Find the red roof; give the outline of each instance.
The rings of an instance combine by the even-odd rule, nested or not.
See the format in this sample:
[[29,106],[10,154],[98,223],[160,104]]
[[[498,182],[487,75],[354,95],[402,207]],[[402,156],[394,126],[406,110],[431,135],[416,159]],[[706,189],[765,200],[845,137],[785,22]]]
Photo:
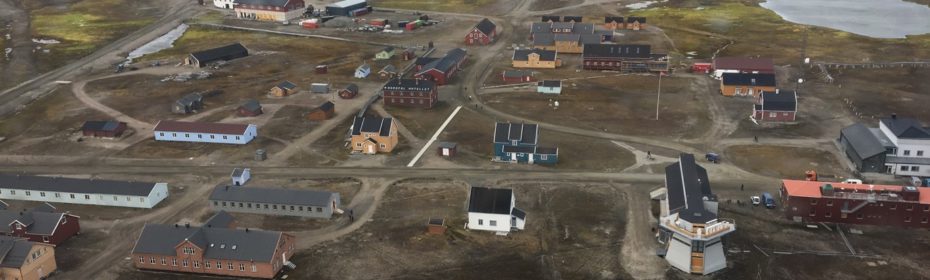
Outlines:
[[238,135],[244,134],[249,126],[248,124],[236,124],[216,123],[194,122],[185,122],[177,121],[163,120],[158,122],[153,131],[179,132],[202,133]]
[[[866,192],[873,191],[881,192],[884,191],[898,193],[903,191],[904,186],[888,185],[858,184],[853,184],[837,182],[826,182],[798,180],[782,180],[786,193],[790,196],[800,197],[821,198],[821,192],[820,187],[825,184],[831,184],[835,190],[850,190]],[[922,188],[917,188],[919,192],[919,202],[922,204],[930,204],[930,188]]]
[[755,71],[772,73],[774,70],[774,64],[772,58],[757,58],[735,57],[720,57],[713,60],[714,69],[733,69],[747,71]]

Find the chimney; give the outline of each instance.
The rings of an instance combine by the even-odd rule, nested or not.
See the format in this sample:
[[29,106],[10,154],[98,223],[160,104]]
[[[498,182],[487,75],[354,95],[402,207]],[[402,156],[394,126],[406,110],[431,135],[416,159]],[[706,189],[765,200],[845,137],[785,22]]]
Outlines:
[[897,118],[897,117],[896,113],[892,113],[891,115],[891,119],[894,120],[898,119]]

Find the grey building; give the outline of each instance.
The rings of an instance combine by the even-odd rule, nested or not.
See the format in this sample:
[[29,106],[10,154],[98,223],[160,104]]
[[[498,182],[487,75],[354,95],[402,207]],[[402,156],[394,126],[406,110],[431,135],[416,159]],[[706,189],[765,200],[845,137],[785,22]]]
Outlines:
[[227,186],[221,185],[216,187],[210,195],[209,202],[213,210],[220,211],[273,215],[293,216],[315,218],[331,218],[341,205],[340,194],[335,192],[276,188],[244,187]]
[[192,113],[203,108],[203,96],[199,93],[192,93],[186,95],[179,99],[173,104],[172,108],[172,112],[179,114],[187,114]]
[[864,172],[885,172],[885,168],[886,155],[894,149],[894,145],[883,136],[877,129],[871,129],[862,124],[858,123],[842,129],[840,134],[839,143],[845,154],[855,166],[857,171]]

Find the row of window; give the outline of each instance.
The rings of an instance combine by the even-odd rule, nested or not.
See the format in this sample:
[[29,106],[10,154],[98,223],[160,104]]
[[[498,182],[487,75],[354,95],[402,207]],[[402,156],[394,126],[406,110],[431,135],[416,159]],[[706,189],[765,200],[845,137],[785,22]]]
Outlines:
[[[201,261],[195,260],[192,262],[186,259],[181,261],[181,267],[187,267],[191,265],[194,268],[201,268]],[[213,263],[208,260],[203,262],[203,267],[206,269],[210,269],[214,268]],[[215,261],[215,269],[223,269],[223,265],[222,261]],[[228,270],[235,270],[235,266],[233,262],[226,262],[227,266],[226,266]],[[246,271],[246,263],[238,263],[239,271]],[[168,261],[166,257],[161,257],[160,260],[161,265],[168,266]],[[171,266],[178,266],[178,260],[175,258],[171,258]],[[149,257],[149,264],[156,264],[156,257]],[[257,272],[257,267],[255,264],[251,264],[251,272]],[[140,255],[139,260],[140,263],[145,263],[145,257]]]
[[[903,150],[902,153],[903,156],[909,156],[911,155],[911,151],[909,150]],[[917,150],[916,152],[916,156],[922,156],[924,155],[924,151],[920,150]]]
[[[888,209],[892,210],[896,210],[897,208],[897,204],[893,203],[889,203],[889,205]],[[914,205],[912,204],[908,204],[905,209],[908,211],[913,211],[914,209]],[[924,205],[923,207],[923,211],[926,212],[930,212],[930,205]],[[811,199],[810,205],[818,205],[818,200],[816,199]],[[831,200],[826,200],[825,205],[828,206],[833,206],[833,201]]]
[[[497,221],[495,220],[489,220],[489,226],[497,226]],[[478,219],[478,225],[484,225],[484,220],[482,219]]]
[[399,92],[395,92],[385,91],[383,95],[387,97],[390,96],[402,96],[407,97],[405,96],[416,97],[425,97],[429,95],[431,95],[431,93],[417,92],[405,92],[403,91]]
[[[313,207],[307,206],[305,210],[305,206],[284,205],[280,205],[280,206],[280,210],[295,211],[303,211],[312,212],[315,208],[316,212],[324,212],[322,207]],[[217,201],[213,201],[214,206],[232,207],[245,208],[253,209],[253,203],[233,202],[229,202],[223,201],[221,202]],[[265,204],[255,203],[254,206],[255,209],[266,209],[277,210],[279,209],[279,205],[273,204]]]
[[[204,139],[203,134],[197,134],[197,138],[200,139]],[[191,138],[190,134],[188,133],[184,133],[184,137],[187,138]],[[172,138],[173,137],[178,137],[177,133],[171,133]],[[211,134],[209,136],[210,139],[215,139],[215,135]],[[223,134],[222,139],[227,140],[228,140],[228,136],[224,135]],[[161,132],[159,136],[165,136],[165,132]],[[235,136],[235,140],[240,140],[240,136]]]
[[[56,192],[50,193],[56,198],[62,198],[62,193]],[[47,197],[47,192],[38,192],[39,197]],[[67,195],[69,195],[70,199],[77,199],[77,195],[72,193]],[[85,200],[91,200],[91,195],[85,194],[83,196]],[[25,196],[32,196],[32,191],[24,191]],[[15,195],[17,194],[16,190],[9,190],[9,195]],[[131,196],[126,196],[124,197],[127,202],[131,202]],[[113,201],[119,201],[119,196],[112,196]],[[139,202],[144,202],[145,197],[139,197]],[[99,195],[99,199],[102,200],[104,199],[104,195]],[[0,189],[0,194],[4,193]]]
[[919,172],[919,166],[913,166],[901,165],[900,167],[900,171],[904,171]]
[[[538,154],[541,161],[542,160],[547,160],[548,158],[548,154]],[[517,156],[522,157],[526,155],[525,153],[517,153],[516,152]],[[507,153],[510,154],[515,154],[513,153]]]
[[[407,98],[385,98],[385,102],[387,103],[402,104],[406,104],[408,100]],[[426,99],[419,99],[418,103],[416,99],[414,99],[409,101],[410,104],[427,104]]]
[[[814,217],[816,217],[816,211],[815,209],[811,209],[809,213],[809,216]],[[908,223],[912,222],[912,218],[910,216],[906,216],[903,221]],[[925,217],[921,219],[921,223],[926,223],[930,222],[930,218]],[[829,212],[825,212],[824,217],[829,218],[833,217],[832,216],[832,212],[827,211]],[[864,214],[860,213],[861,214],[857,214],[856,219],[860,220],[864,219]],[[840,217],[846,219],[847,217],[845,214]]]

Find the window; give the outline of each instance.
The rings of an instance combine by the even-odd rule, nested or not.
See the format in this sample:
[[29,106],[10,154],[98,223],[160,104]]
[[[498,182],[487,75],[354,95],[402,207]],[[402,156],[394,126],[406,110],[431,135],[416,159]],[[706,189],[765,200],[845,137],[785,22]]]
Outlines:
[[215,136],[214,135],[210,135],[210,139],[215,139]]
[[183,249],[183,253],[189,255],[193,254],[194,252],[193,253],[193,248],[191,247],[186,247],[184,248]]
[[25,195],[28,196],[32,195],[31,194],[31,192],[29,191],[25,191]]
[[495,220],[490,220],[489,223],[490,226],[497,226],[497,221]]
[[362,143],[361,142],[357,142],[356,145],[357,147],[361,147],[362,145]]
[[40,192],[40,197],[45,197],[45,192]]
[[164,133],[160,133],[159,132],[160,136],[165,136]]
[[322,207],[318,207],[316,208],[317,212],[323,212],[323,211]]
[[[254,264],[252,264],[251,267],[251,271],[253,272],[257,272],[257,266]],[[925,221],[926,223],[926,218]]]
[[244,207],[243,203],[239,202],[241,203],[238,203],[238,205],[240,208]]
[[832,217],[832,212],[826,212],[825,215],[825,217],[829,218]]
[[926,212],[930,212],[930,205],[925,205],[923,211]]
[[912,217],[909,216],[905,217],[904,222],[909,222],[907,223],[911,222],[911,218]]
[[11,190],[10,193],[11,191],[11,195],[15,195],[16,194],[15,190]]
[[75,199],[75,194],[69,194],[69,195],[71,199]]
[[198,138],[202,138],[202,134],[198,134]]
[[213,205],[216,206],[220,205],[219,204],[219,202],[217,201],[213,201]]
[[113,196],[113,200],[116,201],[118,201],[118,197],[117,196]]
[[924,154],[922,150],[918,150],[917,152],[916,150],[916,156],[923,156]]
[[769,115],[769,117],[777,117],[777,113],[773,112],[770,112]]
[[177,260],[176,258],[172,258],[172,266],[177,266]]
[[185,133],[185,137],[188,138],[190,137],[189,134]]
[[200,268],[200,262],[195,260],[194,262],[193,260],[193,267],[196,268]]
[[216,268],[218,269],[222,269],[222,263],[221,261],[217,261],[216,264]]
[[139,262],[142,263],[144,263],[144,256],[140,256],[139,258]]
[[161,260],[161,264],[163,265],[167,265],[167,262],[165,257],[162,257]]
[[175,137],[178,135],[176,133],[172,133],[172,136]]
[[85,195],[85,199],[88,200],[90,199],[90,196],[89,195]]
[[223,137],[224,141],[225,140],[228,138],[225,134]]
[[815,216],[816,214],[816,210],[812,209],[811,209],[809,213],[809,216]]
[[382,148],[386,148],[386,145],[382,143],[383,144],[378,145],[380,146],[380,148],[384,149]]
[[898,205],[894,204],[890,204],[889,209],[892,210],[896,210],[897,207],[896,206]]
[[908,170],[908,166],[902,165],[900,169],[902,171],[906,171]]
[[294,206],[290,206],[290,211],[294,211],[295,209],[295,207]]
[[245,271],[245,264],[241,263],[239,265],[239,270],[241,271]]
[[860,220],[864,218],[864,215],[862,214],[858,214],[857,217],[857,219],[861,219]]
[[833,202],[832,200],[828,200],[827,202],[826,200],[826,206],[833,206]]
[[277,208],[277,205],[272,205],[273,210],[277,210],[278,206]]
[[186,260],[182,260],[182,267],[188,267],[189,263],[189,261],[185,259]]
[[211,265],[212,266],[210,261],[206,261],[205,260],[204,265],[206,269],[211,269]]
[[252,208],[252,204],[251,203],[247,203],[247,208]]
[[240,136],[236,136],[235,138],[236,140],[240,140]]
[[233,264],[232,262],[227,262],[227,266],[229,270],[233,270],[234,269]]
[[904,150],[903,153],[904,156],[909,156],[910,154],[910,150]]
[[919,171],[919,166],[912,166],[911,169],[912,172],[915,172]]
[[225,206],[223,207],[227,206],[227,204],[224,200],[224,202],[222,202],[222,206]]
[[483,225],[484,223],[483,219],[479,219],[478,221],[478,225]]
[[268,209],[269,208],[268,204],[264,204],[264,209]]
[[155,257],[150,257],[150,262],[151,264],[155,264],[156,262],[156,261]]
[[913,205],[908,205],[906,209],[908,211],[913,211],[914,207]]
[[540,154],[540,159],[542,160],[546,160],[548,159],[548,155],[544,154],[542,154],[541,156]]
[[304,211],[304,207],[303,206],[299,206],[298,209],[298,211]]
[[816,199],[812,199],[811,201],[811,205],[817,205],[817,201]]
[[131,197],[127,196],[126,199],[127,202],[131,202]]
[[139,200],[140,202],[144,203],[145,201],[145,197],[140,197]]

